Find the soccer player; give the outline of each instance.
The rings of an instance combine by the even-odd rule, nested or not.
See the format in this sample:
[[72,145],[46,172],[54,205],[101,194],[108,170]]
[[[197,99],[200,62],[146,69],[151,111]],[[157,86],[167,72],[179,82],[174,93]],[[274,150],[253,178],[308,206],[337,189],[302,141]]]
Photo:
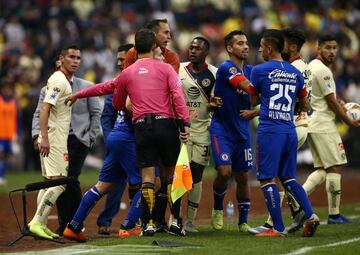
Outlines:
[[261,39],[259,51],[266,62],[257,66],[253,67],[251,74],[251,82],[249,90],[251,103],[255,106],[261,102],[257,141],[258,179],[261,185],[267,207],[273,221],[274,227],[255,236],[283,237],[286,232],[282,219],[279,192],[274,179],[278,178],[286,190],[293,195],[305,212],[306,218],[304,227],[303,236],[312,236],[320,222],[318,217],[314,213],[309,200],[302,186],[297,183],[296,178],[297,137],[293,120],[293,109],[297,96],[299,99],[299,111],[306,112],[309,108],[309,103],[306,97],[307,94],[302,75],[294,66],[282,59],[281,55],[284,45],[284,39],[282,33],[278,30],[271,29],[265,31]]
[[[67,141],[70,128],[71,112],[71,107],[64,104],[66,98],[70,96],[72,91],[70,80],[79,67],[81,58],[79,48],[75,46],[71,46],[63,49],[60,55],[60,60],[62,64],[59,70],[54,72],[48,80],[46,94],[40,112],[40,133],[38,138],[39,142],[39,148],[42,164],[42,174],[45,179],[57,179],[68,175],[68,156]],[[28,225],[30,232],[43,238],[50,239],[56,238],[60,236],[51,231],[46,227],[48,216],[58,197],[65,191],[65,187],[62,185],[40,190],[38,196],[38,203],[36,212],[33,218]]]
[[[151,30],[155,33],[156,37],[156,43],[160,46],[162,53],[164,57],[164,62],[170,64],[178,74],[179,70],[180,62],[178,55],[174,52],[168,49],[167,46],[172,39],[171,35],[171,31],[168,23],[166,19],[156,19],[149,22],[146,26],[146,28]],[[126,56],[124,67],[126,68],[135,62],[138,58],[138,54],[135,47],[129,50]]]
[[[304,33],[302,31],[295,29],[284,29],[282,31],[284,38],[284,48],[281,54],[283,59],[284,60],[289,62],[300,71],[303,77],[306,86],[307,94],[308,99],[310,100],[311,92],[311,79],[312,81],[311,72],[307,63],[301,58],[300,53],[302,47],[306,40]],[[294,121],[297,135],[298,139],[298,150],[305,142],[307,137],[308,131],[308,126],[309,118],[306,112],[298,113],[298,103],[295,104]],[[292,198],[291,194],[283,191],[280,185],[280,204],[282,204],[283,199],[286,194],[287,197],[292,210],[292,216],[294,220],[294,224],[290,226],[287,230],[289,232],[293,232],[302,227],[304,215],[298,206],[298,203]],[[266,222],[261,226],[254,228],[249,229],[249,233],[254,234],[258,234],[264,232],[273,227],[273,223],[271,217],[269,216]]]
[[321,35],[318,41],[318,54],[316,58],[309,63],[309,67],[312,71],[313,79],[313,85],[311,101],[311,106],[314,111],[310,119],[310,125],[308,139],[308,144],[313,157],[315,171],[310,174],[303,186],[307,194],[311,194],[320,184],[326,181],[326,189],[328,201],[328,224],[341,224],[352,223],[353,221],[345,217],[340,214],[341,180],[342,165],[347,163],[346,155],[343,144],[335,123],[335,116],[344,121],[349,126],[360,127],[360,120],[354,121],[348,117],[336,97],[336,87],[331,68],[336,58],[338,49],[338,45],[335,37],[331,35]]
[[[164,58],[164,62],[170,64],[178,74],[179,70],[180,62],[178,55],[174,52],[166,48],[168,44],[172,39],[171,32],[169,25],[166,19],[154,19],[147,24],[146,28],[151,30],[155,33],[156,37],[156,42],[160,47],[162,54]],[[166,169],[161,162],[159,162],[160,174],[160,179],[161,185],[160,190],[156,193],[155,210],[154,212],[156,221],[156,232],[163,232],[168,230],[168,228],[165,219],[166,210],[168,202],[168,189],[170,189],[168,177],[163,175],[167,172]],[[138,54],[135,48],[130,49],[126,56],[125,63],[125,68],[126,68],[135,62],[138,58]],[[181,199],[175,202],[174,206],[172,209],[180,212],[180,207]],[[178,212],[174,213],[178,215]],[[171,204],[171,201],[168,203]]]
[[[110,235],[110,228],[112,221],[113,217],[117,214],[120,208],[121,198],[124,190],[126,186],[126,180],[121,179],[117,186],[107,195],[105,205],[103,209],[99,215],[97,221],[98,229],[98,233],[104,235]],[[100,119],[104,137],[105,145],[108,136],[113,129],[117,118],[118,113],[112,106],[112,95],[108,95],[105,99],[103,112]],[[133,44],[126,44],[119,47],[117,53],[117,66],[120,72],[124,69],[124,65],[126,54],[133,46]],[[138,189],[137,187],[129,186],[129,196],[131,201],[132,199]]]
[[[89,149],[94,143],[100,131],[100,106],[98,97],[89,98],[85,101],[72,107],[71,112],[72,111],[69,134],[67,139],[67,143],[69,158],[68,176],[73,177],[78,180],[86,157],[89,151]],[[58,215],[59,226],[55,233],[62,235],[67,223],[72,219],[81,200],[82,194],[79,181],[68,183],[65,192],[60,195],[56,202]],[[32,135],[34,142],[34,147],[38,149],[38,138],[40,130],[39,117],[40,119],[40,111],[46,92],[46,85],[41,89],[37,107],[33,115],[32,124]],[[92,86],[92,83],[73,75],[70,81],[73,93],[85,88]],[[54,67],[57,71],[61,66],[61,62],[59,59],[60,56],[54,60]]]
[[247,91],[249,84],[250,73],[252,68],[250,65],[244,63],[248,56],[249,50],[248,41],[246,35],[241,30],[234,30],[224,37],[225,48],[230,58],[221,64],[216,74],[216,82],[214,96],[220,98],[222,104],[220,108],[215,109],[210,127],[211,143],[217,174],[213,184],[214,206],[212,212],[211,224],[215,230],[219,230],[223,229],[223,202],[229,181],[233,172],[237,184],[236,195],[238,203],[239,215],[238,221],[239,231],[246,232],[250,226],[247,223],[248,213],[250,206],[250,197],[248,183],[248,171],[251,170],[253,163],[250,141],[249,122],[240,116],[240,111],[250,109],[249,97]]
[[[155,170],[155,166],[159,159],[167,169],[167,179],[172,178],[177,158],[180,151],[180,147],[179,132],[174,120],[175,116],[174,109],[178,117],[184,121],[185,125],[184,132],[180,132],[180,137],[183,142],[187,142],[189,134],[188,131],[189,117],[180,81],[176,73],[170,65],[153,60],[150,58],[156,46],[156,38],[154,32],[148,29],[140,29],[135,36],[135,47],[138,53],[138,60],[132,65],[124,70],[123,74],[119,76],[114,82],[116,87],[113,99],[113,106],[117,109],[124,109],[127,94],[133,105],[133,120],[135,133],[137,152],[137,165],[141,168],[142,182],[142,194],[145,208],[150,216],[149,222],[143,233],[150,236],[154,235],[154,220],[152,214],[154,206],[155,196],[154,192]],[[173,211],[174,219],[169,229],[170,234],[182,236],[186,234],[179,223],[180,211]],[[170,187],[171,183],[167,183]]]
[[190,62],[184,62],[180,64],[179,76],[183,85],[183,89],[187,106],[188,106],[190,119],[190,137],[187,145],[189,153],[190,165],[193,181],[193,186],[189,193],[188,200],[186,221],[183,228],[188,232],[199,232],[193,223],[196,217],[197,211],[201,197],[202,191],[202,177],[204,168],[209,164],[210,150],[210,135],[208,131],[211,119],[211,107],[219,107],[218,100],[214,99],[210,100],[213,95],[213,91],[217,68],[204,62],[209,52],[210,45],[207,39],[203,37],[195,37],[191,42],[189,49],[189,58]]
[[1,120],[0,131],[0,186],[6,185],[6,181],[5,177],[6,171],[6,166],[8,157],[12,152],[11,143],[16,137],[19,130],[18,125],[19,121],[18,108],[17,103],[14,96],[14,89],[7,81],[3,80],[0,86],[0,116]]

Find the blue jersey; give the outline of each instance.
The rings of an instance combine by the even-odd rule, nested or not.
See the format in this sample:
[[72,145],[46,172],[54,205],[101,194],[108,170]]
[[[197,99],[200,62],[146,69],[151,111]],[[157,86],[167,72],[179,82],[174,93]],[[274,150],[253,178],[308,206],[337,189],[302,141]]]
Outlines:
[[240,116],[240,110],[246,110],[250,109],[249,97],[247,93],[238,88],[233,87],[230,82],[237,75],[244,74],[249,80],[252,66],[248,65],[244,65],[242,70],[237,67],[234,63],[229,60],[227,60],[220,65],[216,74],[216,82],[214,92],[214,96],[221,97],[223,104],[219,109],[215,109],[210,128],[213,133],[218,133],[231,139],[240,140],[245,140],[249,139],[249,123]]
[[103,111],[100,118],[104,139],[106,142],[107,137],[110,133],[114,127],[115,122],[117,117],[117,110],[115,110],[112,106],[112,95],[108,95],[105,99]]
[[260,96],[261,103],[260,110],[258,132],[289,133],[295,132],[295,126],[293,122],[293,111],[297,95],[305,93],[304,88],[304,80],[302,75],[299,70],[286,61],[278,61],[272,60],[254,67],[253,68],[251,74],[251,82],[252,84],[250,90],[252,94]]
[[118,112],[117,116],[112,133],[116,132],[116,133],[121,135],[125,137],[130,141],[133,141],[135,144],[135,139],[134,134],[132,121],[130,116],[123,111],[122,110]]

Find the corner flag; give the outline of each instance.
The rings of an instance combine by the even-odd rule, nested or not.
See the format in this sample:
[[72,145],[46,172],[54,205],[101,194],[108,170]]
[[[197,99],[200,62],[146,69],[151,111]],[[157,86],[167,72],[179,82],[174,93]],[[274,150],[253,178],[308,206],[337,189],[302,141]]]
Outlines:
[[180,153],[178,157],[177,162],[175,168],[172,186],[171,193],[171,199],[173,203],[178,199],[183,196],[186,192],[192,189],[193,180],[192,178],[189,160],[186,144],[182,143]]

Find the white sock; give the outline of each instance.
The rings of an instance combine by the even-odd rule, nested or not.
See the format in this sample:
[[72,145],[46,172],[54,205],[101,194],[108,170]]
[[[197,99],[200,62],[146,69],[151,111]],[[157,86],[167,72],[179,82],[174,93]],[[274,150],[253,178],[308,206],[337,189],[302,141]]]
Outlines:
[[42,198],[45,193],[47,189],[43,189],[39,190],[37,197],[37,205],[38,207],[40,203],[42,199]]
[[192,222],[194,221],[196,217],[199,204],[201,199],[202,191],[202,182],[197,182],[199,183],[194,184],[192,189],[189,192],[188,200],[187,215],[187,219],[185,220]]
[[340,213],[339,206],[340,208],[341,190],[341,174],[335,173],[328,173],[326,177],[326,189],[328,201],[328,207],[329,215],[335,215]]
[[33,218],[29,224],[35,222],[39,223],[43,225],[46,225],[48,217],[51,211],[51,210],[57,199],[60,195],[66,189],[62,186],[57,186],[49,188],[44,193],[40,202],[38,206],[37,205],[37,210]]
[[309,175],[306,181],[303,185],[303,187],[308,196],[309,195],[320,185],[325,181],[327,173],[326,171],[322,169],[317,169],[319,170],[316,170]]

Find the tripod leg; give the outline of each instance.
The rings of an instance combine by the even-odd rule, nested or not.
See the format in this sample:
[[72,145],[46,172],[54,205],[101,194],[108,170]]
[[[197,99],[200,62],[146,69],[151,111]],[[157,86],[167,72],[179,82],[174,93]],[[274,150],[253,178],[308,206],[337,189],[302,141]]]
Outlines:
[[8,246],[12,246],[14,244],[18,241],[22,239],[25,235],[26,234],[21,234],[20,236],[15,239],[15,240],[8,244]]

